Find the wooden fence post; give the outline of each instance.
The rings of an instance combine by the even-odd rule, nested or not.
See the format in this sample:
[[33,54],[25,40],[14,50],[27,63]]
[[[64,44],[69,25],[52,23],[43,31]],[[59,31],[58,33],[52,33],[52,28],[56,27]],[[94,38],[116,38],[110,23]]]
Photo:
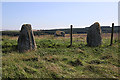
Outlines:
[[118,40],[120,43],[120,26],[118,26]]
[[112,23],[112,27],[111,34],[111,38],[110,47],[113,43],[113,39],[114,27],[114,23]]
[[70,29],[71,27],[70,32],[70,46],[72,46],[72,27],[74,26],[70,25]]

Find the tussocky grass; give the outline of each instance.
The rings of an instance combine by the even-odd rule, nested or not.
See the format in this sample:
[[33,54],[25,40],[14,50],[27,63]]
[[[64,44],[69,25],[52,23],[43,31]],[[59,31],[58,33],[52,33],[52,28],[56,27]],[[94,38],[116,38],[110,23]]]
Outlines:
[[118,43],[120,46],[120,44],[117,39],[114,39],[113,44],[112,46],[109,46],[110,40],[110,38],[103,38],[102,45],[98,47],[90,47],[86,46],[86,37],[73,37],[73,46],[68,48],[70,42],[69,37],[53,37],[51,34],[49,37],[43,36],[39,38],[37,35],[37,37],[35,36],[36,43],[37,47],[37,50],[24,53],[18,53],[17,48],[17,38],[5,37],[3,35],[2,40],[2,78],[115,78],[120,79],[119,77],[120,73],[118,73],[118,69],[120,68],[120,64],[118,64],[120,61],[118,57],[119,53],[118,47]]

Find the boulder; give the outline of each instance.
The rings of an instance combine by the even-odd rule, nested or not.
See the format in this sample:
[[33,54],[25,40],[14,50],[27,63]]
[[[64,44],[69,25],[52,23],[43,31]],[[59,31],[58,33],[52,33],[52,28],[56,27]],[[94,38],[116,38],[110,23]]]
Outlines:
[[34,39],[34,35],[30,24],[23,24],[19,35],[18,42],[18,48],[19,52],[24,52],[34,50],[36,48],[36,44]]
[[89,27],[87,34],[87,45],[92,47],[96,47],[100,45],[101,45],[102,38],[101,35],[101,31],[100,24],[97,22],[94,23],[94,24]]

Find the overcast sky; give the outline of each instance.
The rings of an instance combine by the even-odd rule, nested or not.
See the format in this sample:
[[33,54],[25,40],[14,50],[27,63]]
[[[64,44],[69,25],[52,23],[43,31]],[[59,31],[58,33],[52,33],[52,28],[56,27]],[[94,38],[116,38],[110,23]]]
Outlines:
[[48,29],[65,28],[69,28],[69,25],[73,24],[75,28],[79,28],[88,27],[95,22],[99,22],[101,25],[102,26],[111,26],[111,25],[114,21],[115,25],[118,25],[118,2],[2,2],[2,29],[5,30],[20,30],[22,24],[31,24],[33,29]]

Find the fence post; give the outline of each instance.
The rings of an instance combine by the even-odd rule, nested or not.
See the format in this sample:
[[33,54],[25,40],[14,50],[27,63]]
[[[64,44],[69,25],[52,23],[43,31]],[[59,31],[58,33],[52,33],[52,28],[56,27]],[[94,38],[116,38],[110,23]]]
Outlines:
[[120,26],[118,26],[118,40],[120,43]]
[[111,34],[111,38],[110,47],[113,43],[113,39],[114,27],[114,23],[112,23],[112,29]]
[[70,46],[72,46],[72,27],[74,26],[70,25]]

